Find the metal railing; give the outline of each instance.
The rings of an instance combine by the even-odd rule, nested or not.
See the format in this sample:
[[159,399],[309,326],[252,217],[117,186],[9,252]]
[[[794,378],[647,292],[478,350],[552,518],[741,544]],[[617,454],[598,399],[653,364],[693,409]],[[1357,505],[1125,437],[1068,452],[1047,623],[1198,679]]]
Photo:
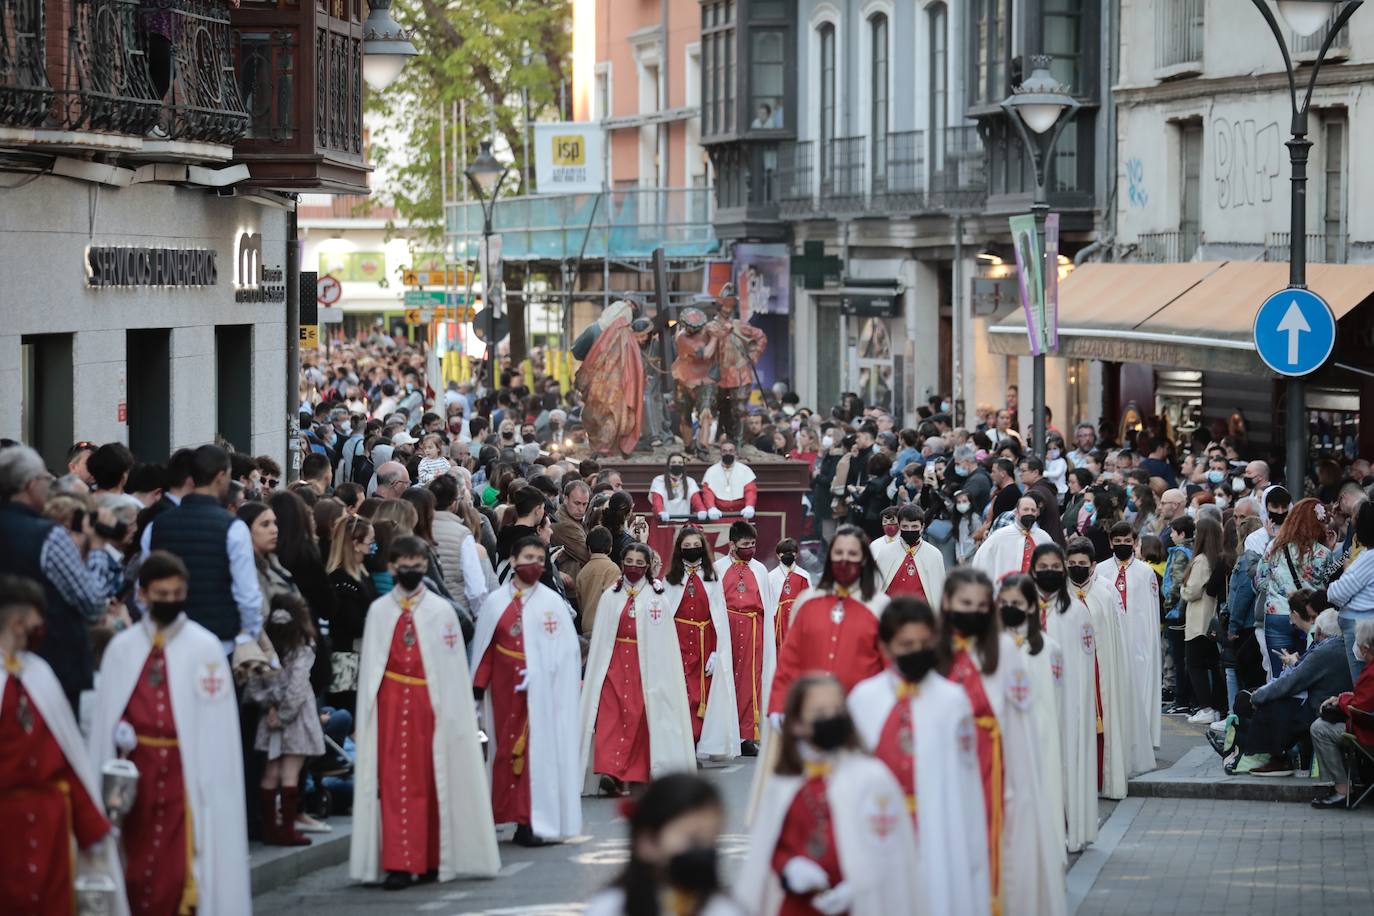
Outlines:
[[[1305,238],[1306,259],[1310,263],[1343,264],[1348,262],[1349,236],[1342,234],[1308,233]],[[1287,232],[1268,233],[1265,245],[1265,261],[1288,262],[1291,252],[1291,233]]]
[[779,210],[782,215],[798,215],[810,213],[815,209],[814,184],[815,170],[814,141],[783,142],[778,151],[778,192]]
[[1136,260],[1151,263],[1179,263],[1193,260],[1199,244],[1199,233],[1189,230],[1172,230],[1159,232],[1140,233],[1137,238]]
[[[577,257],[623,259],[647,258],[660,246],[669,257],[700,257],[714,254],[720,247],[711,222],[713,190],[706,188],[636,188],[593,193],[525,196],[498,199],[493,208],[493,232],[501,236],[503,260],[558,260]],[[482,208],[477,201],[446,203],[447,232],[451,240],[453,256],[459,260],[476,258],[483,228]]]
[[863,208],[867,197],[866,170],[867,137],[834,138],[830,143],[828,175],[823,177],[820,191],[822,206],[832,212]]
[[888,133],[884,146],[886,161],[882,181],[875,175],[873,191],[876,206],[891,210],[917,210],[924,204],[926,172],[927,135],[923,130]]
[[138,0],[72,0],[72,21],[68,36],[66,85],[60,93],[59,123],[66,128],[144,135],[159,121],[163,107],[150,76],[139,25],[140,7]]
[[1205,0],[1155,0],[1155,64],[1158,69],[1190,63],[1201,63],[1203,56],[1205,21]]
[[986,157],[982,141],[975,125],[948,126],[933,141],[928,183],[928,204],[931,209],[948,210],[977,209],[987,197]]
[[248,131],[249,118],[241,99],[234,71],[229,11],[227,5],[209,0],[142,0],[145,32],[170,42],[171,62],[170,87],[164,99],[160,128],[172,140],[232,144]]
[[44,0],[0,0],[0,126],[29,127],[40,125],[48,116],[53,95],[46,73],[46,60]]

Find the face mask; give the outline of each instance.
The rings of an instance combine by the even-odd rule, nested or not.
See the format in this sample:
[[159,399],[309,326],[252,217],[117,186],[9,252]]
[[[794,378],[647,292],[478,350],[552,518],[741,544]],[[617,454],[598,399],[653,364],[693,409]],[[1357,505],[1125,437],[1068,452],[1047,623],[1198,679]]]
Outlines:
[[736,558],[747,563],[753,559],[756,554],[756,548],[737,548],[735,551]]
[[671,476],[678,477],[684,473],[684,465],[669,465],[669,472]]
[[1080,586],[1086,584],[1089,580],[1092,574],[1091,567],[1081,566],[1070,566],[1067,570],[1068,578],[1075,584]]
[[1026,623],[1028,616],[1027,611],[1014,605],[1008,604],[1004,604],[999,607],[999,615],[1004,626],[1009,629],[1017,629]]
[[531,586],[538,582],[544,571],[545,565],[543,562],[526,562],[528,563],[517,564],[514,568],[517,577],[527,586]]
[[982,632],[988,621],[988,614],[984,612],[972,611],[945,611],[942,615],[943,619],[958,632],[966,636],[974,635]]
[[167,625],[173,622],[184,609],[186,602],[182,601],[157,601],[149,603],[149,613],[158,624]]
[[1061,590],[1065,583],[1065,574],[1063,570],[1046,569],[1034,572],[1033,577],[1037,585],[1042,592],[1048,594],[1055,593]]
[[1287,513],[1278,513],[1270,511],[1269,516],[1269,520],[1276,532],[1283,524],[1287,517]]
[[1187,517],[1196,519],[1197,515],[1197,507],[1190,505],[1185,509],[1185,513]]
[[1132,513],[1136,512],[1138,508],[1136,501],[1132,499],[1128,499],[1127,504],[1127,511]]
[[397,570],[394,575],[396,583],[404,590],[408,592],[415,591],[421,584],[425,574],[425,570],[413,568]]
[[958,513],[963,514],[968,513],[971,508],[971,504],[967,502],[960,502],[956,504],[956,509]]
[[949,401],[942,401],[940,405],[940,410],[944,413],[948,413],[951,409],[951,405]]
[[1047,451],[1046,458],[1049,460],[1057,460],[1060,456],[1061,453],[1059,449],[1050,449]]
[[346,437],[350,435],[352,431],[351,423],[346,422],[341,425],[339,430],[342,435]]
[[1254,489],[1255,485],[1255,479],[1247,475],[1242,478],[1243,489]]
[[782,553],[778,555],[779,562],[784,566],[792,566],[796,559],[796,555],[792,553]]
[[885,524],[882,526],[884,534],[889,538],[895,537],[899,531],[899,524],[894,523],[892,524]]
[[835,582],[844,586],[850,586],[858,580],[862,572],[862,564],[858,561],[844,560],[842,561],[831,561],[830,565],[832,576]]
[[922,535],[922,531],[913,531],[908,530],[900,532],[901,539],[909,546],[914,546],[920,542]]
[[721,464],[727,467],[731,466],[735,461],[736,456],[732,454],[729,454],[721,456]]
[[1247,487],[1245,480],[1241,478],[1233,478],[1231,486],[1233,492],[1238,493],[1244,492]]
[[719,885],[717,870],[717,853],[713,846],[691,848],[672,857],[668,863],[668,877],[671,884],[682,890],[704,894],[716,890]]
[[955,472],[958,477],[965,478],[971,475],[971,471],[967,468],[960,465],[956,465]]
[[905,680],[911,683],[916,683],[922,680],[935,666],[937,662],[937,653],[933,648],[914,651],[894,658],[894,663],[897,669]]
[[623,568],[623,574],[626,580],[631,584],[635,584],[641,581],[646,574],[648,568],[637,566],[628,566]]
[[834,439],[830,436],[824,436],[821,440],[821,444],[822,448],[828,450],[834,446]]
[[1216,485],[1222,483],[1226,475],[1224,470],[1208,470],[1206,477],[1210,484]]
[[47,625],[41,622],[26,632],[26,649],[28,652],[35,653],[39,652],[45,640],[47,633]]
[[810,739],[811,744],[823,751],[833,751],[844,747],[850,740],[853,733],[853,723],[848,715],[842,713],[835,716],[817,720],[812,723],[812,735]]
[[1036,522],[1039,516],[1027,513],[1019,516],[1018,521],[1022,529],[1029,530]]
[[244,489],[244,495],[245,501],[257,501],[261,499],[261,490],[257,488],[252,489]]
[[698,564],[702,561],[704,554],[704,549],[701,547],[688,547],[682,549],[681,553],[682,557],[687,563],[694,564]]
[[1112,544],[1112,550],[1114,555],[1119,561],[1124,562],[1128,561],[1134,554],[1134,545],[1130,544]]

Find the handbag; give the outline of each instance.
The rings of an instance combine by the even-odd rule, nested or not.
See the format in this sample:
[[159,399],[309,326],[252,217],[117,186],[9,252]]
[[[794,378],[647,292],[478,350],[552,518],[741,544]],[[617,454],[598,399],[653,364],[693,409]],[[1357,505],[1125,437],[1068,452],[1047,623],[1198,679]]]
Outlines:
[[331,676],[329,686],[329,693],[339,693],[357,690],[359,675],[359,653],[355,651],[335,651],[330,655],[331,665]]

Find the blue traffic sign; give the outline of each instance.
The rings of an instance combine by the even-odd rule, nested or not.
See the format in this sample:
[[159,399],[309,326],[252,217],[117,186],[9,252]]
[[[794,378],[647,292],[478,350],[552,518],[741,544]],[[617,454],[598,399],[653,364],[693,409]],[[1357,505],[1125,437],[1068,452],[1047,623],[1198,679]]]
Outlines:
[[1304,376],[1320,368],[1333,351],[1336,335],[1336,319],[1328,303],[1314,292],[1306,289],[1288,288],[1275,293],[1266,299],[1255,315],[1253,332],[1256,349],[1261,359],[1274,371],[1287,376]]

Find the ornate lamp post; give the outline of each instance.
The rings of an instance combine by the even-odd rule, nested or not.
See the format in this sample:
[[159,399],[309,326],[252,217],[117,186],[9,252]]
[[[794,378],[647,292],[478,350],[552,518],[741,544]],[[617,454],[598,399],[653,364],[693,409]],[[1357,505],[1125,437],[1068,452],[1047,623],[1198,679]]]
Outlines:
[[407,32],[392,16],[390,10],[392,0],[368,0],[369,14],[364,26],[363,56],[363,76],[369,87],[375,91],[382,91],[394,81],[410,58],[419,54]]
[[[490,260],[490,240],[493,233],[492,219],[495,204],[500,188],[511,168],[492,155],[491,141],[480,141],[478,155],[470,162],[465,170],[465,175],[482,208],[483,216],[483,252],[486,260]],[[484,263],[479,266],[482,271],[487,354],[487,384],[489,389],[494,389],[496,381],[496,338],[497,316],[492,291],[494,286],[488,264]]]

